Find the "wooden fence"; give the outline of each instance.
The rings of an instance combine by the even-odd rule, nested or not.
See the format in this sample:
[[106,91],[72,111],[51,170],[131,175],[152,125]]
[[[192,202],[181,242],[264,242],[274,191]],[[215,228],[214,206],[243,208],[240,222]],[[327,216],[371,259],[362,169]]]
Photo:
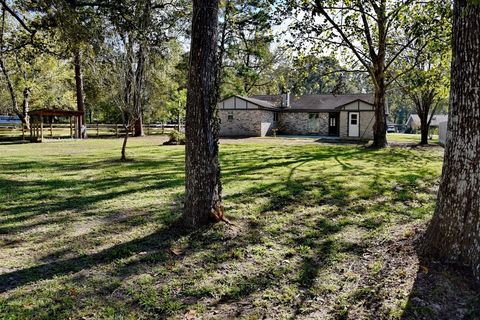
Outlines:
[[[105,124],[96,123],[92,124],[87,124],[87,137],[120,137],[125,134],[125,130],[123,124]],[[44,138],[70,138],[70,124],[60,124],[57,123],[53,124],[44,124]],[[16,124],[0,124],[0,138],[20,138],[24,135],[28,140],[30,132],[26,130],[22,133],[22,125]],[[171,131],[178,129],[178,125],[174,124],[148,124],[143,126],[145,135],[157,135],[166,134]]]

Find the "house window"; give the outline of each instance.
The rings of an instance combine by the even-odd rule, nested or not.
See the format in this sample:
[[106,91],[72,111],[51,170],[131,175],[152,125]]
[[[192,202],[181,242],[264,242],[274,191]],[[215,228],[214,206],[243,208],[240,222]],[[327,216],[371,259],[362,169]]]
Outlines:
[[336,118],[330,118],[330,125],[331,127],[335,127],[336,125]]
[[319,114],[317,113],[309,113],[309,119],[317,119],[319,118]]
[[276,122],[278,121],[278,113],[274,112],[273,115],[273,121]]
[[230,122],[231,122],[235,119],[234,118],[233,112],[229,112],[227,116],[227,120]]
[[357,125],[358,121],[358,114],[352,113],[354,114],[351,114],[350,124],[353,125]]

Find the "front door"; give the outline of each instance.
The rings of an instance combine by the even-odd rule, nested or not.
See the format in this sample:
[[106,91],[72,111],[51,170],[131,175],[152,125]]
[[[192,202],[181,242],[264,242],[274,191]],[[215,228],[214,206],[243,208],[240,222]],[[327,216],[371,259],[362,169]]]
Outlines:
[[329,136],[338,136],[339,134],[339,113],[329,113],[329,128],[328,132]]
[[349,123],[348,130],[349,136],[354,137],[358,137],[359,135],[359,113],[357,112],[350,112],[349,115]]

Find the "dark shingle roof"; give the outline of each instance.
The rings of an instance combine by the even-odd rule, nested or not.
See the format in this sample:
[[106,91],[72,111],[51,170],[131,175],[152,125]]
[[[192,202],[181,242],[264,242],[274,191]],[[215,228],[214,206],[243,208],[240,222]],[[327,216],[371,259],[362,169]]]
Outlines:
[[[356,94],[334,95],[331,94],[327,95],[313,95],[291,96],[290,101],[290,108],[284,110],[299,111],[335,111],[336,109],[355,101],[363,101],[369,104],[373,104],[373,94]],[[282,101],[282,97],[279,95],[257,95],[248,98],[252,99],[264,101],[277,107],[281,107]]]
[[268,101],[263,100],[250,97],[238,96],[240,98],[244,100],[265,108],[276,108],[276,106],[275,104]]

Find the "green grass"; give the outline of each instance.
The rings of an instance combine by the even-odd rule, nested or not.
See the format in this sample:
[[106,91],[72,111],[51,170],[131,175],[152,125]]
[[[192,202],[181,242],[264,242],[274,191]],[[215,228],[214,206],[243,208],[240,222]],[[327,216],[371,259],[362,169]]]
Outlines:
[[[225,207],[228,217],[236,226],[221,224],[188,233],[175,223],[182,211],[184,187],[184,148],[180,146],[161,146],[158,138],[131,139],[127,153],[134,160],[123,163],[118,161],[121,139],[52,142],[42,144],[0,145],[0,319],[145,319],[191,315],[209,318],[311,317],[316,318],[340,318],[354,315],[396,317],[402,314],[416,274],[415,264],[402,270],[388,266],[396,259],[402,262],[404,258],[393,255],[386,245],[409,236],[431,216],[441,167],[442,148],[369,150],[361,146],[345,145],[295,144],[273,141],[220,145]],[[379,303],[373,308],[365,302],[373,299]],[[413,278],[399,283],[407,275]],[[172,247],[181,254],[171,254]]]
[[[419,134],[415,134],[395,133],[387,133],[387,138],[389,142],[400,143],[416,143],[416,144],[420,143],[421,139],[421,135]],[[429,140],[430,145],[431,144],[438,145],[438,135],[433,135],[431,140]]]

